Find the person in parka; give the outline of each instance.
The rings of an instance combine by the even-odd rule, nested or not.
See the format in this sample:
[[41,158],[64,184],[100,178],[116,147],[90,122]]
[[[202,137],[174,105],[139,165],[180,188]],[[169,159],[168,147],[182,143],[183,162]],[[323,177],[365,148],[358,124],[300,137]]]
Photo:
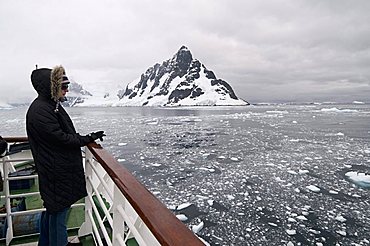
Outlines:
[[38,92],[38,97],[33,101],[28,110],[26,116],[26,129],[31,149],[39,179],[39,188],[44,207],[46,208],[41,217],[39,245],[48,245],[64,246],[69,244],[67,238],[66,218],[67,212],[71,205],[87,195],[85,178],[82,160],[81,147],[105,136],[103,131],[96,132],[83,136],[77,133],[69,116],[59,102],[65,100],[65,96],[68,91],[68,87],[69,81],[62,66],[56,66],[54,69],[44,68],[34,70],[31,75],[31,81],[34,88]]

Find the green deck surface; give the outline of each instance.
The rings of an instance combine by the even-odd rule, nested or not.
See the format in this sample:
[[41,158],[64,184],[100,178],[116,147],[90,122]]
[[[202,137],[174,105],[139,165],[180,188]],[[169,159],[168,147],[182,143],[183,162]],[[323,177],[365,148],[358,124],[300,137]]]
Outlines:
[[[78,230],[84,221],[84,207],[77,206],[79,207],[74,207],[70,209],[67,215],[67,228],[71,228],[68,232],[69,236],[77,236]],[[43,208],[43,202],[40,195],[35,195],[26,197],[25,198],[26,209],[29,210],[35,209],[39,209]],[[39,236],[35,235],[30,235],[28,236],[26,235],[23,237],[13,239],[11,245],[19,245],[23,243],[32,242],[37,242]],[[29,189],[25,189],[11,190],[11,195],[19,194],[23,193],[36,192],[38,191],[38,179],[34,179],[34,183]],[[5,206],[5,200],[4,198],[0,200],[0,207]],[[84,240],[88,243],[83,245],[93,245],[95,244],[88,241],[90,240]],[[6,240],[0,239],[0,246]],[[82,199],[76,203],[84,203],[84,199]],[[4,196],[4,191],[1,191],[0,194]]]
[[[79,228],[85,220],[84,207],[78,206],[70,209],[67,215],[67,219],[68,237],[77,237]],[[43,202],[40,195],[34,195],[25,197],[26,210],[39,209],[43,208]],[[21,245],[27,243],[34,242],[38,242],[38,234],[32,235],[26,235],[19,237],[13,239],[10,245]],[[38,179],[36,178],[30,188],[26,189],[11,190],[11,195],[33,192],[38,192]],[[91,234],[86,236],[79,239],[83,246],[95,246],[94,240]],[[137,246],[139,245],[136,240],[133,238],[127,241],[126,245],[131,246]],[[104,217],[104,213],[101,207],[96,203],[97,201],[96,197],[94,197],[95,204],[96,204],[101,218]],[[17,168],[27,168],[33,162],[25,162],[17,166]],[[4,198],[0,200],[0,208],[5,206],[5,200]],[[5,238],[0,238],[0,245],[5,245]],[[110,235],[111,234],[112,228],[109,226],[106,227]],[[108,210],[110,205],[103,199]],[[82,199],[76,203],[84,203],[84,199]],[[0,195],[4,195],[3,191],[0,191]],[[18,203],[14,201],[15,205]]]

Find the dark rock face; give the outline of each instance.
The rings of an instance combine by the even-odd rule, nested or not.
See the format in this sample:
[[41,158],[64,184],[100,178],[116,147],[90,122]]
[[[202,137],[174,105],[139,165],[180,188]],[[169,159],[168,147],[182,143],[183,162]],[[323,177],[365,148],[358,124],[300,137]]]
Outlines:
[[119,91],[118,97],[125,100],[129,104],[130,100],[138,102],[142,106],[151,104],[150,102],[157,97],[166,98],[161,106],[172,105],[181,105],[182,99],[191,99],[196,104],[198,98],[207,93],[204,89],[210,88],[218,93],[215,97],[219,96],[225,98],[227,96],[232,99],[241,101],[236,96],[233,90],[229,84],[221,79],[217,79],[214,73],[206,68],[200,61],[194,59],[188,47],[182,46],[172,58],[147,69],[140,77],[139,81],[135,84],[129,84],[124,91]]
[[214,86],[216,85],[219,86],[220,92],[222,94],[227,94],[227,92],[230,96],[232,98],[237,100],[238,99],[235,94],[233,90],[230,85],[226,82],[220,79],[214,79],[211,81],[211,85]]
[[179,102],[179,100],[183,99],[191,95],[192,92],[191,89],[187,89],[183,90],[175,90],[171,93],[169,97],[169,101],[175,103]]

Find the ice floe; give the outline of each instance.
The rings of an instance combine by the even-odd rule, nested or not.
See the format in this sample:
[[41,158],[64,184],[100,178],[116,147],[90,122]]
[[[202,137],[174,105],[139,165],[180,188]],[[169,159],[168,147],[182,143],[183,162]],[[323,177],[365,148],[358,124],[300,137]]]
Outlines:
[[311,229],[308,230],[308,231],[313,234],[317,235],[321,234],[321,232],[317,230]]
[[202,230],[204,226],[204,222],[202,220],[199,224],[191,226],[191,228],[194,233],[198,233]]
[[293,236],[291,235],[296,235],[296,230],[292,229],[287,229],[286,231],[288,235]]
[[306,186],[307,189],[313,192],[320,192],[320,188],[316,187],[318,186],[312,185],[308,185],[310,186]]
[[176,217],[181,221],[187,221],[188,219],[188,217],[186,215],[182,214],[177,214]]
[[201,170],[208,171],[212,173],[216,171],[214,168],[210,168],[200,167],[199,170]]
[[335,218],[335,220],[336,220],[340,222],[344,222],[348,220],[341,215],[337,215]]
[[206,200],[208,197],[207,196],[199,195],[197,193],[196,197],[202,200]]
[[362,104],[360,105],[365,104],[364,102],[360,101],[354,101],[351,103],[356,104]]
[[232,195],[227,195],[227,199],[230,200],[234,200],[236,198]]
[[348,109],[339,109],[335,107],[331,108],[324,108],[320,110],[323,112],[328,112],[343,113],[349,113],[358,112],[358,110]]
[[268,114],[288,114],[289,112],[284,110],[284,111],[275,110],[271,111],[270,110],[265,112]]
[[158,125],[159,121],[157,120],[152,121],[146,122],[147,125]]
[[278,182],[284,182],[286,181],[280,178],[281,177],[277,177],[274,179]]
[[361,240],[365,243],[370,245],[370,241],[366,239]]
[[300,215],[295,218],[302,221],[307,221],[308,220],[305,216],[301,215]]
[[290,174],[296,175],[298,173],[296,172],[292,170],[291,170],[286,171]]
[[151,163],[150,165],[154,167],[160,167],[163,165],[159,163]]
[[340,230],[335,231],[340,235],[345,237],[347,235],[346,231]]
[[355,171],[350,171],[346,173],[345,174],[345,175],[349,180],[358,185],[362,187],[370,188],[370,176],[369,174]]
[[309,173],[309,170],[299,170],[298,173],[301,174],[305,174]]
[[287,219],[287,221],[292,223],[296,223],[298,221],[295,219],[290,217],[290,218]]
[[190,203],[184,203],[178,206],[177,207],[178,212],[180,210],[182,210],[190,206],[191,205],[193,204]]
[[211,206],[213,206],[214,202],[214,200],[207,200],[207,203]]

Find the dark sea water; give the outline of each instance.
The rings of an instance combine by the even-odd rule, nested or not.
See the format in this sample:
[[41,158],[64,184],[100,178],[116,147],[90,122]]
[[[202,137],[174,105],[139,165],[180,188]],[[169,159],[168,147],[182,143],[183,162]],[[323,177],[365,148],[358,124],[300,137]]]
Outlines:
[[[370,195],[369,182],[355,183],[345,174],[360,172],[368,179],[370,172],[370,105],[285,105],[234,107],[156,108],[127,107],[121,108],[67,108],[78,131],[82,134],[104,129],[107,135],[102,145],[106,148],[170,209],[181,218],[188,218],[184,222],[210,245],[370,245]],[[7,110],[0,110],[0,136],[25,136],[25,107]]]

